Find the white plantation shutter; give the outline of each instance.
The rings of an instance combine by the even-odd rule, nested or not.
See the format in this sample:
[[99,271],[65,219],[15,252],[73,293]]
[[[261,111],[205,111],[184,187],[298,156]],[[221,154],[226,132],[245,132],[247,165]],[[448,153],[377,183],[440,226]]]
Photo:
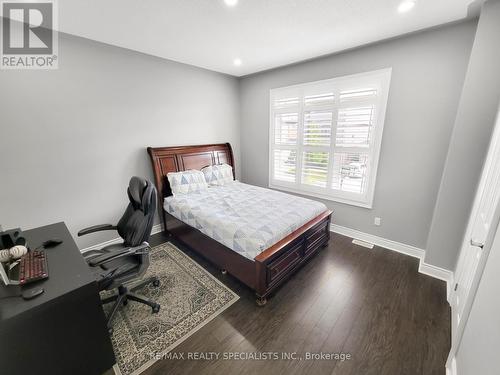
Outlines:
[[332,111],[309,111],[304,113],[303,145],[320,146],[329,146],[331,141],[333,113]]
[[339,109],[338,113],[336,139],[335,137],[337,147],[369,147],[370,143],[370,138],[372,134],[374,119],[375,105],[368,106],[363,106],[343,108]]
[[273,168],[273,180],[280,184],[286,184],[295,185],[297,178],[297,147],[299,143],[299,128],[300,118],[299,120],[300,102],[297,90],[290,91],[285,90],[272,98],[272,137],[271,144],[273,145],[270,157]]
[[325,92],[327,93],[311,95],[306,95],[304,99],[304,103],[306,106],[315,105],[327,105],[329,104],[333,105],[334,103],[334,96],[333,92]]
[[288,182],[295,182],[296,168],[296,150],[282,150],[276,149],[273,156],[274,160],[274,177],[276,180]]
[[317,186],[322,187],[326,187],[327,181],[329,157],[329,153],[325,152],[313,152],[309,151],[303,153],[302,173],[302,184]]
[[332,189],[359,194],[361,194],[365,191],[367,182],[367,176],[366,172],[368,168],[368,155],[360,153],[335,153],[334,156],[332,176]]
[[391,72],[387,69],[362,74],[271,90],[270,163],[270,186],[280,189],[367,207],[371,207],[372,202]]
[[284,113],[282,114],[277,114],[275,117],[275,144],[280,145],[293,145],[297,144],[298,124],[298,113]]
[[371,88],[367,87],[369,88],[365,88],[350,90],[342,90],[340,93],[340,102],[346,102],[351,100],[362,99],[366,99],[375,98],[377,95],[377,89],[375,88]]
[[276,99],[274,102],[274,108],[277,109],[287,108],[294,107],[298,106],[299,101],[299,97],[283,97],[285,98]]

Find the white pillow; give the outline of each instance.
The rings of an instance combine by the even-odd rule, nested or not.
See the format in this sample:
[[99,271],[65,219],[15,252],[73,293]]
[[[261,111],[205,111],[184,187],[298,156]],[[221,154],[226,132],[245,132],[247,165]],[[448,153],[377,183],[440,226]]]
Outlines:
[[233,170],[231,166],[227,164],[221,164],[215,165],[205,167],[201,170],[203,173],[208,184],[211,185],[223,185],[234,182]]
[[171,172],[166,175],[170,184],[170,187],[174,196],[177,194],[185,194],[202,190],[206,190],[208,187],[204,175],[201,171],[195,170],[186,170],[188,171],[176,172]]

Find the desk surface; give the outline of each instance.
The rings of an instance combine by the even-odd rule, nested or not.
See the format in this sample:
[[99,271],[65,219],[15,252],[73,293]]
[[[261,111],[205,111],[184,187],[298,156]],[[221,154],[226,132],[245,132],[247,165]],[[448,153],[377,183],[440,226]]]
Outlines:
[[[48,263],[49,278],[32,283],[22,287],[0,285],[0,371],[2,375],[33,374],[45,374],[100,375],[113,366],[115,359],[96,283],[83,257],[63,222],[23,232],[30,248],[35,249],[48,239],[60,238],[63,243],[53,248],[45,250]],[[30,300],[26,300],[14,296],[33,287],[44,287],[44,293]]]
[[[44,241],[55,238],[65,241],[56,247],[44,250],[47,257],[49,278],[28,284],[22,287],[16,286],[8,286],[0,285],[0,298],[4,299],[0,305],[0,320],[6,320],[16,316],[36,307],[52,301],[70,292],[94,282],[94,279],[87,265],[66,226],[63,222],[62,222],[30,230],[23,231],[23,235],[27,240],[29,248],[34,249],[41,245]],[[38,287],[44,288],[44,293],[30,300],[25,300],[20,297],[3,298],[7,296],[19,294],[23,291]]]

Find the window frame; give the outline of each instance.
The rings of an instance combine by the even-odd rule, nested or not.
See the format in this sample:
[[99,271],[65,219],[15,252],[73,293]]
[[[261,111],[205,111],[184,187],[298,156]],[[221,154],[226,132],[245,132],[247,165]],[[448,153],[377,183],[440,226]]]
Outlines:
[[[378,70],[289,86],[270,89],[269,95],[269,168],[268,183],[270,188],[347,204],[372,209],[376,183],[386,111],[392,72],[392,67]],[[364,153],[362,147],[336,147],[336,141],[338,115],[339,109],[348,108],[351,103],[356,104],[366,103],[375,105],[375,125],[366,154],[368,155],[367,179],[368,185],[364,194],[360,194],[333,189],[331,186],[332,182],[334,162],[334,153],[347,152]],[[330,145],[326,146],[303,145],[305,112],[319,110],[325,110],[332,111],[332,123]],[[303,152],[309,150],[319,152],[326,151],[329,155],[326,188],[302,184],[302,174]],[[275,115],[280,113],[297,113],[298,120],[297,129],[297,140],[295,145],[275,145]],[[273,179],[274,169],[274,150],[296,150],[295,182],[278,181]],[[371,99],[354,100],[344,103],[340,102],[340,91],[366,87],[366,85],[375,86],[378,91],[376,100]],[[305,106],[304,101],[305,97],[321,90],[321,88],[334,91],[334,103],[329,105],[315,105]],[[285,108],[274,108],[274,101],[287,95],[287,92],[298,96],[299,100],[298,106]]]

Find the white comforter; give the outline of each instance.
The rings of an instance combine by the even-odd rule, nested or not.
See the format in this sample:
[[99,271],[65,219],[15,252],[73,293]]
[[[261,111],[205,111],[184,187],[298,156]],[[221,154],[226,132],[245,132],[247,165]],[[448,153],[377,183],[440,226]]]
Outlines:
[[207,190],[169,197],[165,198],[164,207],[166,211],[185,223],[199,230],[210,237],[244,256],[252,260],[260,253],[274,244],[327,209],[324,204],[311,200],[234,181],[236,182],[227,185],[211,187]]

